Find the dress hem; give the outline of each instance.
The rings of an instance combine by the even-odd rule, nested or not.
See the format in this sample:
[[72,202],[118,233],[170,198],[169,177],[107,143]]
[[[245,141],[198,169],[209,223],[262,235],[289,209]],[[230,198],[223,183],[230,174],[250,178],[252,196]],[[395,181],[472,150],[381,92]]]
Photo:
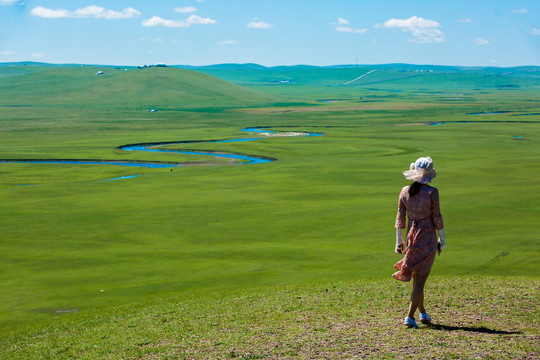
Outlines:
[[408,279],[404,278],[399,275],[402,275],[398,272],[395,273],[391,275],[396,279],[396,280],[404,282],[410,282],[411,279],[410,278]]

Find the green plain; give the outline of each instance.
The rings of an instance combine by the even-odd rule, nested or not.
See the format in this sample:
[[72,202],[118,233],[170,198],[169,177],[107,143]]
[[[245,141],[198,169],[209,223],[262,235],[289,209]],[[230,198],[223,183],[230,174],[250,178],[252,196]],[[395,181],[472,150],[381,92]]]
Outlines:
[[[169,169],[130,168],[115,166],[19,164],[0,163],[1,220],[0,301],[0,326],[12,345],[2,356],[16,358],[19,350],[57,322],[78,322],[93,329],[101,316],[123,317],[151,302],[179,304],[195,297],[205,302],[194,316],[207,317],[214,300],[231,291],[247,296],[268,296],[272,303],[282,287],[307,290],[312,283],[345,282],[348,289],[373,280],[379,287],[400,285],[387,281],[399,256],[393,253],[397,196],[407,182],[401,173],[419,156],[432,156],[438,176],[432,184],[439,189],[448,245],[431,272],[441,290],[445,280],[465,275],[471,292],[476,278],[515,276],[538,287],[540,192],[540,72],[539,68],[487,69],[433,68],[418,74],[406,66],[378,67],[376,72],[348,86],[340,85],[365,73],[372,68],[319,68],[307,67],[241,70],[200,68],[195,71],[175,68],[123,69],[96,67],[61,67],[0,65],[0,119],[1,159],[77,159],[199,161],[207,158],[164,154],[128,153],[114,148],[128,143],[245,138],[254,136],[240,131],[244,127],[271,126],[273,131],[302,131],[325,132],[321,137],[270,137],[252,142],[193,144],[184,148],[269,156],[279,160],[267,164],[228,166],[198,166]],[[68,358],[86,353],[45,353],[47,344],[36,342],[43,358]],[[95,357],[136,358],[137,352],[111,353],[87,352]],[[538,321],[537,313],[522,328],[531,330]],[[130,175],[141,176],[117,181],[98,181]],[[234,351],[229,348],[221,355],[235,358]],[[469,115],[483,112],[502,112],[497,114]],[[185,358],[198,357],[185,351]],[[158,357],[172,353],[165,349]]]

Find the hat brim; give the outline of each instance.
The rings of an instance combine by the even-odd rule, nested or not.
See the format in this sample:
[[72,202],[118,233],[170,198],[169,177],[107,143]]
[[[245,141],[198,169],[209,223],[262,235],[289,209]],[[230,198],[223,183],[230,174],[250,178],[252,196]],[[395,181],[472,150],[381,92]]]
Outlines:
[[408,180],[424,184],[426,184],[432,181],[432,179],[436,177],[436,173],[435,170],[430,171],[432,172],[426,173],[422,171],[412,170],[407,170],[409,171],[404,171],[403,174]]

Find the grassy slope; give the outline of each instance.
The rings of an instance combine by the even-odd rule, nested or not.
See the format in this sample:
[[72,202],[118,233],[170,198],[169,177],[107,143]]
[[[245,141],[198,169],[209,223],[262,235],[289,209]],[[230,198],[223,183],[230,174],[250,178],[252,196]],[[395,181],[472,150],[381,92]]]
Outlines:
[[[38,67],[12,66],[1,68],[2,80],[0,87],[0,105],[25,105],[55,107],[61,104],[64,108],[79,107],[86,107],[104,109],[139,109],[181,107],[196,107],[231,106],[248,103],[269,102],[271,98],[267,95],[238,86],[198,72],[173,68],[161,68],[131,69],[127,71],[120,69],[94,67],[48,68]],[[94,75],[101,70],[105,71],[103,75]]]
[[296,286],[229,291],[205,296],[159,298],[133,306],[114,307],[85,314],[69,313],[55,316],[51,321],[2,333],[3,345],[0,349],[2,359],[36,358],[49,359],[233,359],[320,359],[366,358],[375,359],[536,359],[540,354],[538,350],[539,332],[538,289],[540,282],[529,278],[479,276],[433,277],[428,283],[426,301],[434,320],[432,326],[422,325],[416,330],[407,329],[400,325],[409,289],[407,285],[393,280],[333,282],[319,282]]
[[[1,282],[5,289],[0,304],[6,331],[21,332],[14,345],[32,344],[42,331],[50,335],[56,321],[86,321],[92,329],[102,316],[129,317],[130,307],[108,309],[111,305],[183,294],[197,294],[205,299],[193,317],[206,317],[213,304],[211,292],[235,288],[253,289],[249,296],[267,296],[253,287],[269,286],[269,293],[277,291],[274,285],[309,283],[317,278],[323,281],[387,277],[397,256],[391,253],[396,196],[404,182],[399,173],[412,159],[427,153],[436,159],[439,175],[434,184],[440,188],[449,244],[447,255],[438,259],[433,275],[441,275],[441,289],[451,275],[473,274],[537,276],[538,239],[534,237],[539,202],[538,124],[519,124],[519,120],[538,121],[538,116],[519,117],[514,115],[539,112],[537,82],[525,79],[520,90],[496,90],[473,76],[481,90],[461,84],[463,96],[452,95],[461,82],[448,82],[448,89],[433,81],[426,90],[424,82],[410,83],[410,89],[398,94],[389,83],[388,89],[371,90],[361,87],[326,87],[327,73],[310,86],[251,85],[274,95],[270,97],[247,91],[256,100],[243,103],[244,89],[229,85],[211,110],[202,89],[194,99],[178,96],[184,87],[171,84],[170,90],[154,98],[169,110],[151,114],[141,102],[147,92],[140,89],[154,87],[153,77],[166,78],[161,71],[171,71],[180,84],[190,72],[172,69],[151,69],[114,73],[113,85],[134,86],[131,95],[101,96],[95,85],[107,80],[75,67],[69,75],[62,68],[29,73],[49,86],[50,91],[32,86],[34,82],[3,88],[2,105],[29,104],[33,107],[0,107],[0,126],[4,157],[62,157],[119,159],[147,157],[113,151],[120,144],[149,141],[227,138],[248,136],[237,131],[244,126],[269,125],[327,132],[326,137],[265,139],[258,142],[200,145],[204,149],[216,149],[277,157],[277,162],[260,166],[146,170],[106,167],[1,165],[1,216],[9,226],[2,230]],[[467,120],[499,121],[499,123],[448,124],[443,126],[395,127],[400,123]],[[290,112],[298,107],[270,106],[282,97],[307,103],[301,112]],[[96,100],[77,95],[66,97],[68,90],[83,86],[102,98]],[[97,180],[134,174],[146,175],[126,182],[93,182]],[[516,113],[472,117],[466,113],[490,110],[512,110]],[[57,310],[82,310],[76,314],[64,314],[67,320],[54,315]],[[535,318],[524,321],[527,334],[534,326]],[[337,103],[321,104],[317,99],[342,99]],[[391,314],[391,328],[401,316],[401,312]],[[144,336],[136,331],[122,340],[133,345],[131,336]],[[84,343],[67,340],[71,347],[86,347]],[[30,322],[29,328],[14,325],[22,319]],[[36,351],[47,352],[47,345],[43,342]],[[136,80],[149,73],[145,83]],[[47,102],[36,93],[47,93]],[[527,338],[517,348],[526,348]],[[253,321],[263,323],[267,318],[257,318]],[[38,186],[17,187],[20,183]],[[126,357],[136,354],[128,349]]]

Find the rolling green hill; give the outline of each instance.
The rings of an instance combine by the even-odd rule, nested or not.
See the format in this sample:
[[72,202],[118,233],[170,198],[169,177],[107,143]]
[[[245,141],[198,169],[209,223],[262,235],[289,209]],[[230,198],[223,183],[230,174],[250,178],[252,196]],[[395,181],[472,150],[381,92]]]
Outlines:
[[[0,67],[0,106],[25,105],[55,107],[82,107],[126,109],[171,108],[227,106],[249,103],[267,103],[273,100],[272,96],[242,87],[200,72],[168,67],[163,68],[155,67],[140,69],[85,66],[73,67],[52,67],[13,65]],[[103,71],[103,75],[96,75],[99,71]]]

